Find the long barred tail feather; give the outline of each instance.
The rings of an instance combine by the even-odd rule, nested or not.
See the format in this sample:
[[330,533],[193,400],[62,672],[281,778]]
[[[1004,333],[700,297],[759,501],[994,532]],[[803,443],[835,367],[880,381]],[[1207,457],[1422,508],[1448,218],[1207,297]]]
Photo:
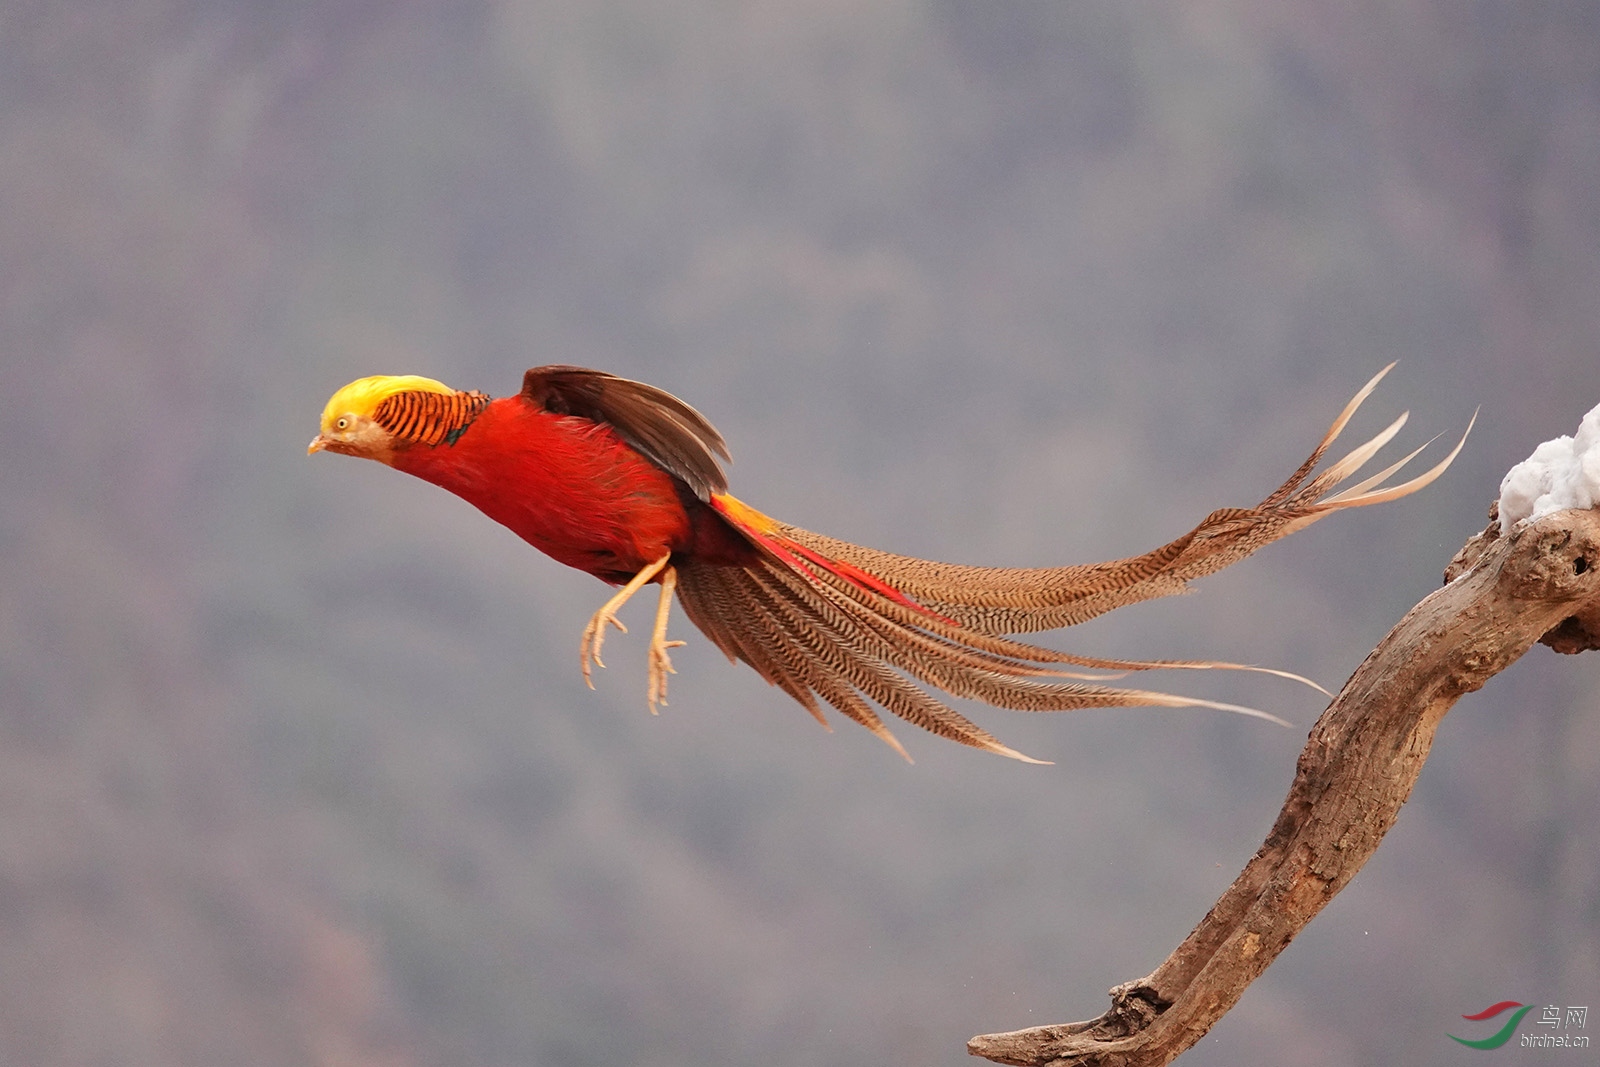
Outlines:
[[993,568],[937,563],[866,548],[807,531],[765,516],[725,493],[712,494],[710,505],[757,549],[756,561],[740,565],[677,561],[679,598],[691,619],[729,658],[742,659],[826,724],[818,697],[907,755],[868,702],[935,734],[978,748],[1035,763],[925,692],[917,682],[955,696],[1016,710],[1049,711],[1128,706],[1208,707],[1284,722],[1275,716],[1238,705],[1102,684],[1118,676],[1086,675],[1061,669],[1060,665],[1124,672],[1159,668],[1260,670],[1313,684],[1289,673],[1209,661],[1137,661],[1078,656],[1017,641],[1004,635],[1070,626],[1124,605],[1184,591],[1190,580],[1210,574],[1338,510],[1385,502],[1419,490],[1444,473],[1466,438],[1429,471],[1393,486],[1384,483],[1422,450],[1335,494],[1404,426],[1406,415],[1313,477],[1328,449],[1389,368],[1383,369],[1346,406],[1306,461],[1256,508],[1216,510],[1191,532],[1141,556],[1105,563],[1052,568]]
[[[1399,430],[1403,417],[1315,478],[1307,479],[1356,410],[1389,368],[1385,368],[1350,402],[1304,464],[1256,508],[1217,509],[1186,535],[1142,555],[1110,562],[1051,568],[997,568],[938,563],[862,547],[772,520],[768,540],[786,539],[818,556],[832,558],[869,573],[908,600],[971,630],[988,634],[1026,633],[1075,625],[1121,606],[1186,591],[1188,581],[1208,575],[1334,512],[1393,500],[1424,488],[1445,471],[1464,444],[1465,436],[1435,467],[1403,483],[1383,488],[1371,478],[1339,494],[1329,495]],[[1380,481],[1399,470],[1397,465],[1379,474]]]
[[740,568],[691,562],[678,567],[678,596],[691,620],[731,658],[742,659],[821,719],[818,696],[886,741],[909,760],[909,756],[862,696],[917,726],[960,743],[1030,762],[1038,762],[1006,745],[908,680],[902,673],[950,694],[1017,710],[1048,711],[1117,706],[1210,707],[1256,715],[1284,725],[1283,720],[1252,709],[1194,698],[1078,682],[1052,683],[1037,680],[1044,672],[1031,663],[977,653],[953,641],[932,641],[912,627],[880,614],[827,586],[811,586],[805,578],[764,559],[757,564]]

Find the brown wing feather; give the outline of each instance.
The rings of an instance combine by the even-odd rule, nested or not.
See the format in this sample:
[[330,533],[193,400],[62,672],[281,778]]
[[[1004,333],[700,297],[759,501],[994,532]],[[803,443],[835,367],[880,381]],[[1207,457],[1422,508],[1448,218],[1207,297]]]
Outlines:
[[719,461],[732,459],[723,438],[707,419],[686,403],[656,387],[591,369],[554,364],[526,371],[521,395],[551,413],[576,416],[611,426],[622,439],[660,467],[684,481],[703,501],[727,489],[726,478]]

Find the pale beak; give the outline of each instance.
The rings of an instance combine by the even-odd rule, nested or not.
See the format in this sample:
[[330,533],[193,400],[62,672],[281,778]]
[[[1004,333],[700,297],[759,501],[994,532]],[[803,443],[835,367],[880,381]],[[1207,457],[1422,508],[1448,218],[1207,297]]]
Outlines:
[[320,434],[310,442],[307,451],[308,456],[327,449],[327,443],[323,435]]

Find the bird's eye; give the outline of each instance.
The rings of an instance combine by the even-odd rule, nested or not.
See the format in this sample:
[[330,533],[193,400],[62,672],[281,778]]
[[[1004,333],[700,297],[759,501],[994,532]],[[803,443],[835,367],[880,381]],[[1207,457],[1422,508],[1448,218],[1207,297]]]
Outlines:
[[347,417],[340,417],[335,424],[337,430],[345,430],[349,428],[350,424],[350,419]]

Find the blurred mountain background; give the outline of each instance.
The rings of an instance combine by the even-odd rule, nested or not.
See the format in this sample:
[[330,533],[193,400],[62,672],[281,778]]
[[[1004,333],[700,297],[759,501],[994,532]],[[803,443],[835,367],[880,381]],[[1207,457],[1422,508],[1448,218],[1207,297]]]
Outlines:
[[[536,363],[593,365],[668,388],[706,412],[733,444],[735,492],[785,520],[877,547],[962,562],[1043,565],[1126,556],[1179,534],[1215,506],[1253,504],[1296,466],[1349,395],[1385,362],[1400,360],[1351,433],[1414,410],[1402,443],[1479,425],[1449,475],[1416,497],[1324,523],[1171,601],[1140,606],[1052,639],[1086,653],[1251,660],[1339,684],[1483,523],[1503,472],[1600,400],[1600,9],[1590,1],[989,3],[292,0],[48,4],[18,0],[0,15],[0,1003],[0,1062],[30,1067],[963,1064],[968,1035],[1099,1015],[1109,986],[1151,971],[1252,854],[1280,807],[1304,734],[1230,716],[1143,710],[1032,717],[976,708],[977,720],[1053,767],[1023,766],[900,728],[914,767],[849,723],[830,735],[748,669],[731,667],[680,615],[671,708],[645,713],[642,627],[612,638],[596,693],[580,683],[577,634],[605,587],[545,559],[456,499],[377,466],[303,454],[328,394],[358,375],[415,372],[503,396]],[[1183,1063],[1318,1065],[1457,1062],[1446,1031],[1494,1000],[1591,1005],[1600,994],[1600,662],[1538,650],[1451,712],[1409,806],[1377,857]],[[1309,727],[1324,702],[1273,678],[1166,678],[1168,688],[1262,706]]]

